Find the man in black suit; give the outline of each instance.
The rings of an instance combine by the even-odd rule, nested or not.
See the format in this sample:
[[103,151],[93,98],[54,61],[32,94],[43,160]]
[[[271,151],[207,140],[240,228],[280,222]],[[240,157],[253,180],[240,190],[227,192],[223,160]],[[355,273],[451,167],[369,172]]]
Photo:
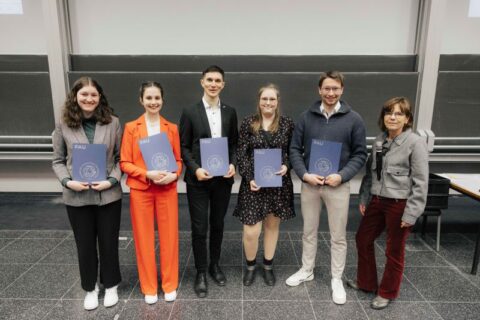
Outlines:
[[[192,244],[197,275],[194,286],[195,293],[202,298],[207,296],[207,283],[206,279],[207,265],[207,248],[206,241],[208,229],[210,224],[210,236],[209,240],[210,260],[208,271],[211,276],[218,285],[224,286],[226,281],[225,276],[218,264],[220,257],[225,215],[227,211],[235,172],[235,154],[238,138],[237,117],[235,109],[222,103],[219,96],[225,85],[224,78],[224,72],[219,66],[211,66],[203,71],[200,83],[204,90],[202,101],[194,105],[184,109],[179,123],[182,157],[186,167],[185,180],[187,187],[187,196],[191,220],[192,236]],[[201,166],[200,149],[200,138],[227,137],[230,161],[228,173],[222,177],[213,177]]]

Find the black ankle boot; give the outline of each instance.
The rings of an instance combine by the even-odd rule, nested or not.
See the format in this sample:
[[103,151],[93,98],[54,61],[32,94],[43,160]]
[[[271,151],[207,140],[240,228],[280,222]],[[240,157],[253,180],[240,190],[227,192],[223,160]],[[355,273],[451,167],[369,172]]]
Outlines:
[[254,267],[249,269],[249,267],[246,268],[245,274],[243,278],[243,282],[244,286],[249,286],[254,282],[256,270],[255,265]]
[[265,283],[269,286],[274,286],[276,281],[272,266],[267,266],[269,267],[264,266],[264,271],[263,275]]

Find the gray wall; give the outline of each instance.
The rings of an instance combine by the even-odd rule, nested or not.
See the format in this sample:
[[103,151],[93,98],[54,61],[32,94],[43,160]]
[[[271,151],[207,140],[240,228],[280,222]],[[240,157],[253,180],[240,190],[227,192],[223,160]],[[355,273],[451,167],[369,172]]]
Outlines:
[[[182,108],[198,100],[201,94],[199,83],[200,71],[210,63],[220,64],[227,72],[227,84],[222,98],[237,109],[240,119],[254,110],[256,90],[267,82],[276,82],[282,90],[282,110],[294,118],[318,97],[316,85],[320,71],[335,69],[345,72],[347,79],[344,97],[365,119],[370,137],[377,133],[376,120],[380,104],[393,95],[405,95],[414,101],[417,94],[416,39],[420,0],[381,0],[347,1],[308,0],[297,2],[286,0],[205,1],[103,0],[62,0],[66,5],[66,17],[70,18],[71,54],[68,82],[86,74],[96,77],[104,87],[111,102],[124,123],[135,118],[143,112],[137,101],[137,90],[141,82],[149,79],[161,81],[166,89],[165,116],[177,123]],[[0,164],[0,191],[33,191],[60,190],[48,164],[49,138],[54,125],[53,106],[47,55],[54,56],[46,42],[57,44],[59,40],[44,32],[50,21],[44,21],[42,6],[54,0],[23,0],[24,15],[0,15]],[[465,158],[452,157],[453,161],[433,164],[434,171],[479,172],[480,131],[477,120],[480,116],[480,41],[480,18],[468,18],[468,0],[447,0],[447,7],[444,27],[442,32],[441,57],[433,117],[432,130],[442,139],[438,143],[450,146],[452,154],[458,151],[455,147],[465,145],[474,147],[463,151],[471,153]],[[54,90],[55,102],[64,93]],[[27,160],[32,156],[46,161]]]
[[45,32],[41,0],[22,0],[23,11],[22,15],[0,15],[0,55],[11,54],[46,54],[46,36]]
[[304,0],[300,1],[284,0],[205,0],[201,1],[101,0],[69,0],[73,50],[74,54],[143,54],[162,55],[166,54],[183,55],[249,55],[254,54],[273,55],[378,54],[413,54],[419,0],[364,0],[360,1],[342,0]]
[[480,17],[469,17],[468,14],[470,0],[447,0],[447,15],[443,31],[441,53],[444,54],[480,54],[480,43],[479,39],[480,31]]

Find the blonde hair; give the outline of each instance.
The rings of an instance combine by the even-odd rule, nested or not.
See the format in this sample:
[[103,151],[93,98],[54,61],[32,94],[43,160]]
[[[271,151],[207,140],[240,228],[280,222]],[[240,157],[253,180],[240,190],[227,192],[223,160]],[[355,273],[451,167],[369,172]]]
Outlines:
[[257,105],[257,111],[254,117],[254,121],[252,123],[252,129],[255,134],[259,134],[258,133],[262,125],[263,120],[260,107],[260,98],[264,91],[270,89],[274,90],[276,94],[277,98],[277,103],[278,101],[277,107],[275,110],[274,118],[272,123],[268,129],[272,132],[276,132],[278,131],[280,115],[279,107],[280,97],[280,92],[278,87],[274,84],[270,83],[260,88],[257,95],[258,102]]

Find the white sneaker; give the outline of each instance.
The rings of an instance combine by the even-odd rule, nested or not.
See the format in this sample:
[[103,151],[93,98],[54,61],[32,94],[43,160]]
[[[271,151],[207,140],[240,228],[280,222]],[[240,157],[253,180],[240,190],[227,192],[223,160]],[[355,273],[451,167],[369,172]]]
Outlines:
[[117,289],[118,285],[115,286],[110,288],[105,289],[104,304],[105,307],[109,307],[113,306],[117,304],[119,299],[118,296]]
[[148,304],[155,304],[158,300],[158,296],[156,295],[145,295],[145,302]]
[[167,302],[172,302],[176,300],[177,294],[176,290],[173,291],[169,293],[165,293],[164,296],[164,300]]
[[341,279],[333,278],[332,278],[331,282],[332,296],[333,302],[336,304],[345,304],[346,302],[346,293]]
[[97,308],[99,304],[98,299],[99,288],[97,284],[96,284],[94,290],[87,292],[84,301],[84,309],[87,310],[93,310]]
[[301,268],[301,269],[291,276],[286,280],[286,284],[289,286],[297,286],[303,282],[308,281],[314,280],[314,276],[313,271],[308,272]]

